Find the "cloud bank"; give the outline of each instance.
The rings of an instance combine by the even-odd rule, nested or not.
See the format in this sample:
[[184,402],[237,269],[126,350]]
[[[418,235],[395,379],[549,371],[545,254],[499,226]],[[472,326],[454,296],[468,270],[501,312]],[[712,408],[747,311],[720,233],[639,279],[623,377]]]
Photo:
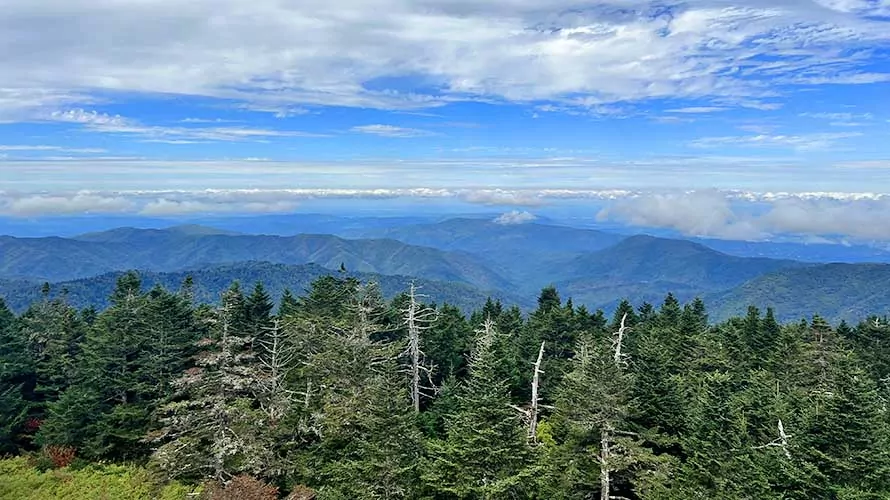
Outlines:
[[433,201],[508,207],[513,209],[493,219],[498,224],[519,224],[535,220],[536,216],[520,207],[568,207],[577,215],[586,215],[601,222],[618,223],[641,228],[657,228],[674,230],[684,235],[728,239],[761,240],[784,236],[863,242],[890,241],[890,195],[875,193],[840,193],[820,192],[800,193],[703,190],[699,191],[651,192],[612,190],[509,190],[414,188],[410,189],[235,189],[182,190],[48,193],[0,192],[0,217],[34,217],[79,214],[125,214],[166,217],[201,214],[291,213],[310,200],[334,200],[361,202],[364,207],[375,200],[398,200],[420,203]]
[[684,235],[727,239],[762,240],[787,235],[803,237],[820,237],[835,240],[850,239],[860,241],[890,241],[890,226],[885,221],[890,220],[890,196],[874,194],[808,193],[729,193],[714,191],[662,194],[637,194],[618,200],[598,211],[597,220],[619,222],[638,227],[663,228],[675,230]]

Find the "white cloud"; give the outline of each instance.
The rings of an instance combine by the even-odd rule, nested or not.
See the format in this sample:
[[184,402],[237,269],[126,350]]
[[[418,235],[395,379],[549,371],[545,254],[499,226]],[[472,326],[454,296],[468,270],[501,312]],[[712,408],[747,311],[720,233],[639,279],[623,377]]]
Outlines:
[[386,137],[405,138],[421,137],[431,135],[432,133],[424,130],[381,124],[370,124],[372,125],[354,126],[351,130],[355,132]]
[[232,122],[236,120],[231,120],[219,118],[207,119],[209,118],[186,118],[179,121],[185,123],[223,123]]
[[[6,0],[0,24],[0,120],[22,120],[70,105],[87,106],[101,96],[135,93],[201,96],[237,100],[281,116],[302,112],[304,106],[319,105],[412,109],[435,106],[456,100],[516,101],[551,100],[580,109],[657,98],[686,99],[754,107],[777,106],[775,93],[764,90],[767,83],[854,84],[886,81],[888,74],[875,72],[866,51],[850,58],[851,51],[885,46],[890,39],[886,24],[875,18],[890,10],[884,0],[820,0],[821,8],[809,0],[698,0],[668,4],[629,0],[619,2],[560,0],[544,3],[531,0],[494,0],[487,2],[416,0],[348,0],[330,3],[269,0],[194,0],[186,6],[175,0],[128,2]],[[406,85],[407,80],[424,82],[422,86]]]
[[101,214],[130,212],[136,207],[131,200],[123,196],[95,194],[91,193],[78,193],[51,195],[32,195],[20,197],[7,197],[0,194],[0,214],[18,216],[63,215],[97,213]]
[[602,221],[620,221],[634,226],[673,229],[685,235],[735,239],[758,240],[787,235],[811,238],[846,238],[861,241],[890,240],[890,227],[883,221],[890,220],[890,196],[873,194],[813,193],[790,194],[786,193],[731,193],[708,191],[665,194],[639,194],[617,201],[598,213],[597,218]]
[[842,140],[861,136],[863,134],[856,132],[837,133],[819,133],[795,135],[769,134],[762,134],[743,136],[732,136],[704,137],[691,142],[690,145],[694,147],[707,148],[733,146],[755,148],[787,148],[799,150],[819,150],[830,149]]
[[478,190],[469,190],[461,195],[464,200],[476,204],[500,206],[503,205],[532,207],[545,205],[547,201],[541,197],[539,193],[531,191],[497,189],[482,189]]
[[535,215],[527,211],[517,211],[515,210],[502,214],[493,220],[496,224],[507,225],[515,225],[533,221],[537,219]]
[[139,215],[154,216],[167,216],[197,214],[232,213],[279,213],[290,212],[298,207],[298,202],[274,201],[266,202],[258,201],[242,203],[211,202],[190,200],[173,200],[166,198],[161,198],[148,203],[139,211]]
[[700,107],[690,107],[670,109],[666,110],[666,112],[673,113],[698,114],[711,113],[728,110],[724,107],[706,106],[702,106]]
[[596,218],[601,221],[612,220],[619,220],[634,226],[664,228],[673,229],[690,236],[715,236],[744,239],[755,239],[763,235],[747,222],[740,219],[731,206],[731,200],[726,194],[716,191],[703,191],[688,193],[650,194],[623,198],[599,211]]
[[860,113],[838,112],[814,112],[810,113],[801,113],[799,116],[836,121],[872,120],[875,116],[871,113]]
[[50,145],[0,145],[0,151],[28,152],[43,151],[49,151],[70,153],[93,154],[106,152],[106,149],[96,148],[73,148]]
[[843,162],[837,165],[838,168],[855,169],[886,169],[890,170],[890,158],[885,160],[871,160],[851,161]]
[[[100,186],[105,190],[129,191],[166,189],[174,178],[176,187],[183,190],[252,188],[270,190],[299,188],[312,189],[352,189],[369,190],[384,188],[390,190],[423,188],[466,192],[467,202],[520,207],[539,206],[547,202],[543,192],[564,192],[576,196],[591,192],[642,191],[709,188],[780,192],[826,191],[826,185],[839,192],[863,192],[890,185],[890,170],[872,167],[868,176],[850,174],[849,161],[834,164],[826,159],[811,160],[790,152],[754,156],[713,154],[662,156],[633,160],[619,160],[564,153],[541,158],[518,149],[495,154],[483,150],[480,156],[462,155],[456,158],[412,159],[381,158],[305,161],[244,161],[244,157],[254,155],[246,151],[234,159],[206,160],[164,160],[136,158],[121,154],[60,159],[25,157],[0,161],[0,176],[4,189],[26,192],[90,190]],[[208,140],[142,136],[144,140],[201,141]]]
[[125,127],[129,122],[122,117],[117,115],[114,116],[103,113],[81,109],[73,109],[64,111],[58,110],[52,112],[47,118],[48,120],[82,124],[95,127]]
[[[815,239],[858,241],[890,241],[890,194],[829,192],[764,192],[707,190],[654,192],[619,190],[506,190],[418,188],[406,189],[213,189],[191,190],[78,191],[51,193],[30,193],[14,191],[0,191],[0,215],[16,217],[93,213],[98,214],[135,214],[149,216],[169,216],[195,214],[288,213],[312,199],[361,200],[365,203],[373,200],[400,199],[408,201],[439,200],[512,207],[564,203],[576,200],[576,207],[602,207],[595,215],[598,220],[623,223],[639,227],[672,229],[689,236],[757,240],[785,236]],[[499,224],[517,224],[534,220],[537,216],[516,208],[494,219]]]
[[[172,144],[190,144],[206,141],[235,142],[239,141],[262,140],[275,137],[329,137],[329,135],[291,130],[268,129],[240,126],[190,127],[148,126],[140,124],[136,120],[80,109],[63,111],[54,111],[48,116],[47,120],[81,124],[89,131],[117,134],[126,134],[141,137],[147,142],[158,142]],[[191,119],[188,123],[205,123]]]

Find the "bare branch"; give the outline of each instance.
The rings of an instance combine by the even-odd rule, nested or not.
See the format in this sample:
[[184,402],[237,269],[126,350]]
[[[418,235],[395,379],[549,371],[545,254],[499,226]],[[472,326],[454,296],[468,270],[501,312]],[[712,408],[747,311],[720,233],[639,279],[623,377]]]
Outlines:
[[786,433],[781,419],[779,419],[777,424],[778,434],[778,438],[766,444],[760,446],[752,447],[752,449],[762,449],[770,447],[781,447],[787,459],[791,459],[791,455],[788,449],[788,440],[791,436]]
[[421,332],[432,327],[433,322],[438,319],[438,312],[428,307],[422,306],[418,303],[418,298],[423,296],[417,293],[417,288],[412,280],[409,287],[408,304],[403,311],[405,324],[408,331],[408,343],[403,355],[410,358],[409,370],[411,375],[411,398],[415,413],[420,413],[420,403],[422,394],[421,375],[425,374],[428,381],[432,386],[432,375],[433,367],[425,365],[424,360],[425,356],[421,348],[422,341]]

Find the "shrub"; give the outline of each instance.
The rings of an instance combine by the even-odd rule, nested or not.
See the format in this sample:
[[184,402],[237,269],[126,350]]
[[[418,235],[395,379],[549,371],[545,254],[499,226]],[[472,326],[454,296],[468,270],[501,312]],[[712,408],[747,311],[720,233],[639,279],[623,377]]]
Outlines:
[[318,497],[315,491],[303,485],[298,485],[293,488],[291,492],[286,498],[286,500],[314,500]]
[[43,448],[43,452],[49,459],[52,463],[54,468],[61,468],[69,466],[75,458],[76,454],[76,449],[70,446],[52,445],[48,445]]
[[45,471],[41,471],[31,466],[30,461],[22,456],[8,459],[0,459],[0,500],[188,500],[195,493],[195,489],[176,482],[162,483],[144,469],[134,466],[94,464],[79,470],[73,470],[69,467]]
[[203,493],[202,498],[206,500],[277,500],[279,497],[279,491],[277,487],[269,485],[259,480],[247,475],[239,475],[224,484],[219,482],[214,482],[208,483]]

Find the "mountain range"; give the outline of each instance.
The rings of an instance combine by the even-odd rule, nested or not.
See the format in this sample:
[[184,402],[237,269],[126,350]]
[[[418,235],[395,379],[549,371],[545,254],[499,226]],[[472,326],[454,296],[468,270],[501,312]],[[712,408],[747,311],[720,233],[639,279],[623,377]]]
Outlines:
[[394,240],[381,239],[349,240],[330,235],[303,234],[289,237],[262,235],[247,235],[216,231],[199,226],[180,226],[169,229],[146,229],[122,228],[70,238],[22,238],[0,237],[0,277],[18,279],[60,281],[87,277],[112,271],[135,269],[160,272],[169,272],[246,261],[263,261],[285,264],[316,264],[333,269],[343,265],[352,270],[361,272],[422,277],[429,279],[470,284],[484,290],[509,288],[509,282],[467,254],[405,244]]
[[[216,303],[223,292],[236,280],[248,294],[256,283],[260,282],[276,303],[286,289],[297,295],[302,294],[314,280],[324,276],[342,274],[315,264],[292,265],[250,261],[217,266],[210,266],[175,272],[138,271],[144,290],[157,286],[176,291],[188,276],[192,277],[194,298],[200,303]],[[496,291],[484,292],[467,284],[420,279],[407,276],[395,276],[347,271],[344,275],[354,277],[364,282],[373,281],[377,283],[385,297],[391,298],[407,290],[412,280],[420,292],[438,303],[449,303],[467,312],[479,307],[490,297],[507,303],[530,307],[529,302],[523,298]],[[78,308],[93,306],[101,309],[105,307],[118,279],[125,272],[115,271],[87,278],[52,283],[50,297],[64,296],[69,303]],[[42,297],[42,284],[33,281],[0,279],[0,297],[4,297],[9,307],[19,313]]]
[[[781,319],[796,319],[818,312],[829,319],[854,321],[866,313],[884,314],[890,305],[881,288],[890,276],[890,264],[854,264],[818,263],[808,259],[784,259],[731,255],[696,241],[640,235],[628,236],[610,232],[537,223],[501,224],[491,220],[464,218],[417,224],[413,219],[367,227],[331,227],[331,234],[259,235],[195,225],[156,229],[121,228],[69,237],[0,238],[0,293],[17,306],[39,295],[39,284],[46,280],[67,288],[69,299],[99,305],[121,271],[139,268],[147,285],[159,284],[174,289],[187,273],[192,274],[201,290],[199,298],[212,301],[234,278],[249,286],[261,279],[275,295],[287,287],[298,292],[315,278],[345,266],[348,272],[380,282],[386,294],[402,291],[412,277],[424,281],[432,300],[473,308],[490,295],[531,309],[542,286],[556,285],[562,297],[609,312],[624,297],[635,303],[660,302],[669,291],[684,301],[697,296],[705,298],[715,320],[743,312],[749,304],[773,306]],[[785,246],[781,252],[795,253]]]

